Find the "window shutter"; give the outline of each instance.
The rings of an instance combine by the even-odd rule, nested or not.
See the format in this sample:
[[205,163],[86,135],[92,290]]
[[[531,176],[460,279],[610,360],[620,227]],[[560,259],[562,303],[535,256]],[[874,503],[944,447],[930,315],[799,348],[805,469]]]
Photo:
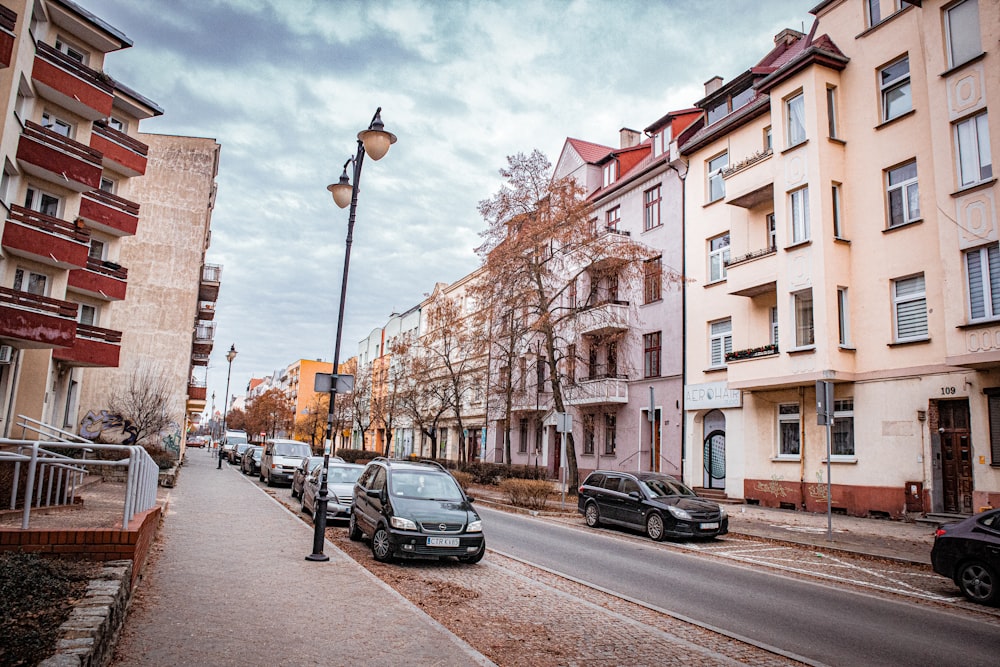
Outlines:
[[995,316],[1000,313],[1000,244],[993,244],[987,248],[989,272],[989,281],[991,308],[990,316]]
[[981,254],[979,250],[969,251],[966,256],[967,262],[969,295],[970,305],[970,315],[973,320],[986,317],[985,308],[985,300],[983,290]]

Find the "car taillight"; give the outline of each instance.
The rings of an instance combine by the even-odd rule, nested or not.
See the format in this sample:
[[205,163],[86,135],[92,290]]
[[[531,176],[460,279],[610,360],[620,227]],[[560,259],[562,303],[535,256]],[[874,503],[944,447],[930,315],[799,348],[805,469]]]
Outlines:
[[935,537],[940,537],[946,534],[948,532],[943,528],[940,527],[936,529],[935,533]]

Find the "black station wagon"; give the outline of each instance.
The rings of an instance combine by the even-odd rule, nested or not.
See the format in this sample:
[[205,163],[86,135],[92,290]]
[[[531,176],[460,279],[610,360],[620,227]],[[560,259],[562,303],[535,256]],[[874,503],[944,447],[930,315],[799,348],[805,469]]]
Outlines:
[[590,474],[579,488],[578,509],[590,527],[608,524],[643,530],[653,540],[659,541],[667,537],[687,538],[694,537],[711,538],[728,533],[728,518],[724,509],[714,501],[699,497],[687,486],[670,476],[652,472],[630,473],[615,471],[598,470]]

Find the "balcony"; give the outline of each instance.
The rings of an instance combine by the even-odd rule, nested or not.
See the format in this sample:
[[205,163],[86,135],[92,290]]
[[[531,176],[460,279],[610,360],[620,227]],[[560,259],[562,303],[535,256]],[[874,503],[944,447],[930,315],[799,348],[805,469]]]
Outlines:
[[725,354],[725,362],[742,361],[763,357],[777,355],[779,351],[777,344],[769,344],[763,346],[734,351]]
[[630,305],[628,301],[613,300],[580,310],[575,317],[576,329],[580,335],[601,336],[628,330],[630,326]]
[[19,347],[38,348],[68,347],[73,345],[77,330],[77,304],[50,298],[8,288],[0,287],[0,339],[8,339],[16,341]]
[[68,279],[68,287],[73,290],[97,298],[109,301],[124,300],[127,286],[127,269],[111,262],[88,257],[86,268],[70,271]]
[[765,166],[773,153],[773,149],[766,149],[752,154],[728,167],[722,171],[727,196],[725,200],[727,204],[749,209],[764,204],[773,205],[774,177],[769,165]]
[[90,233],[82,225],[78,226],[58,218],[36,212],[16,204],[10,206],[10,213],[3,228],[2,247],[11,254],[62,269],[72,269],[86,266],[89,249]]
[[90,121],[110,117],[114,98],[114,87],[110,78],[102,72],[97,71],[85,66],[46,43],[36,41],[36,54],[31,76],[39,95],[48,100]]
[[93,228],[117,237],[136,235],[140,205],[99,189],[84,193],[81,199],[79,215]]
[[543,411],[547,410],[551,402],[551,392],[543,391],[537,393],[532,389],[526,389],[521,391],[515,390],[511,396],[511,408],[512,412],[526,412]]
[[726,280],[729,293],[737,296],[752,297],[775,291],[777,270],[776,248],[772,246],[745,254],[729,260],[726,264],[727,270]]
[[109,127],[102,121],[96,121],[93,126],[90,145],[94,149],[102,153],[104,166],[130,177],[136,177],[145,174],[147,165],[148,145],[122,132]]
[[628,402],[628,380],[626,376],[607,375],[589,377],[578,380],[576,384],[566,388],[566,405],[583,406],[609,404],[624,404]]
[[70,349],[58,349],[53,351],[53,358],[60,361],[69,366],[88,367],[118,367],[122,334],[121,332],[78,323],[76,337]]
[[14,11],[4,6],[0,5],[0,68],[6,68],[10,66],[12,61],[14,40],[15,41],[14,31],[16,23],[17,15]]
[[207,387],[205,381],[201,380],[191,380],[188,385],[188,391],[187,395],[189,400],[200,401],[205,401],[207,397]]
[[102,171],[102,157],[100,152],[31,121],[27,121],[19,141],[17,152],[17,159],[21,167],[28,173],[41,179],[78,192],[84,192],[99,188]]
[[214,322],[199,322],[195,328],[193,338],[193,345],[192,349],[194,353],[209,355],[214,347],[214,340],[215,326]]
[[210,301],[200,301],[198,307],[198,312],[197,319],[205,321],[210,321],[214,320],[215,312],[215,303]]
[[222,266],[206,264],[202,268],[202,275],[199,287],[199,300],[203,301],[216,302],[218,298]]
[[192,352],[191,361],[192,365],[199,366],[207,366],[209,362],[209,353],[204,353]]

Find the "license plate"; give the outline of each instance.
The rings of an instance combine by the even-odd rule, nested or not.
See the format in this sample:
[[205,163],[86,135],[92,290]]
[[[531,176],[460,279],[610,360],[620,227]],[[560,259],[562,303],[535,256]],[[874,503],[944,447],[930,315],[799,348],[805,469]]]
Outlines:
[[456,537],[427,537],[427,546],[434,547],[456,547],[460,546],[460,540]]
[[699,527],[703,530],[711,530],[719,528],[719,522],[708,522],[706,523],[701,523]]

